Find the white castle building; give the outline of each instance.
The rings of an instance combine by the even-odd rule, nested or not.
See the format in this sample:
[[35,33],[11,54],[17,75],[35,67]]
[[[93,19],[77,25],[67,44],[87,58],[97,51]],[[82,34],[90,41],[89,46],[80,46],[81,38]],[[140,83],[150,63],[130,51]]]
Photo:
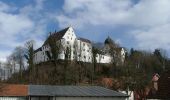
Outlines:
[[[58,55],[58,59],[64,60],[65,58],[67,48],[69,48],[70,52],[69,60],[74,60],[84,62],[92,63],[93,59],[92,48],[92,44],[90,40],[82,38],[78,38],[75,33],[73,28],[71,26],[60,31],[52,33],[51,36],[55,39],[57,43],[60,43],[61,47],[59,51],[60,51]],[[50,52],[50,47],[47,41],[48,41],[49,37],[47,39],[41,47],[36,50],[35,49],[34,58],[34,63],[37,64],[42,63],[40,62],[45,62],[50,60],[48,56],[47,57],[47,52]],[[110,54],[105,52],[106,50],[105,46],[103,49],[100,50],[104,53],[98,54],[97,54],[95,58],[96,58],[97,63],[110,63],[115,60],[114,59]],[[124,62],[125,56],[125,49],[121,48],[120,53],[121,61]],[[107,40],[106,38],[105,45],[107,45]]]

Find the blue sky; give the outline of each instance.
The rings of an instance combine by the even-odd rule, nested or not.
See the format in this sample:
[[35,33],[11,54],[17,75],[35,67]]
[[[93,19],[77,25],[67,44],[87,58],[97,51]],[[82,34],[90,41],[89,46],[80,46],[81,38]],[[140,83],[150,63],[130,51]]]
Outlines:
[[166,50],[169,55],[170,47],[170,12],[170,0],[0,0],[0,61],[5,61],[5,59],[13,50],[17,46],[23,46],[25,42],[32,39],[36,41],[36,47],[40,47],[50,31],[60,30],[66,27],[71,26],[75,29],[77,36],[87,38],[93,41],[102,42],[109,36],[114,40],[120,44],[120,45],[129,49],[132,47],[136,49],[148,50],[151,51],[157,48],[162,48]]

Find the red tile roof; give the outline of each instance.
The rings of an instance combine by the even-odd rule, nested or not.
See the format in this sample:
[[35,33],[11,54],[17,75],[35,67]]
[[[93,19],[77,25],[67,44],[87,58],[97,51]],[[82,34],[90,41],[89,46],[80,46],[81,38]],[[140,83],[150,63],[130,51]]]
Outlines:
[[0,86],[0,96],[28,96],[28,85],[7,85],[9,84]]

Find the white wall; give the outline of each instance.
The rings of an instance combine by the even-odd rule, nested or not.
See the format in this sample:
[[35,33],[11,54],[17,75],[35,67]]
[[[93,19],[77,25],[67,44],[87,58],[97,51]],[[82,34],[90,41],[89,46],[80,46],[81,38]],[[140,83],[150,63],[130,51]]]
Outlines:
[[121,58],[122,64],[124,62],[126,54],[126,52],[124,48],[122,48],[121,51]]
[[[64,43],[63,47],[64,45],[66,51],[67,46],[68,47],[69,47],[71,51],[70,54],[71,52],[71,56],[70,57],[72,61],[74,58],[74,53],[73,55],[74,51],[74,45],[76,38],[76,36],[72,27],[70,27],[67,31],[63,37]],[[64,53],[64,52],[63,51],[63,53]]]
[[[134,92],[132,91],[128,91],[128,93],[129,97],[125,100],[134,100]],[[127,94],[127,92],[125,91],[118,91],[125,94]]]
[[92,62],[92,45],[90,43],[84,42],[80,40],[76,41],[78,42],[78,50],[79,60],[77,61],[88,62]]
[[109,55],[106,55],[98,54],[97,53],[96,58],[97,63],[111,63],[112,59],[113,58]]
[[25,97],[0,97],[0,100],[27,100],[27,98]]

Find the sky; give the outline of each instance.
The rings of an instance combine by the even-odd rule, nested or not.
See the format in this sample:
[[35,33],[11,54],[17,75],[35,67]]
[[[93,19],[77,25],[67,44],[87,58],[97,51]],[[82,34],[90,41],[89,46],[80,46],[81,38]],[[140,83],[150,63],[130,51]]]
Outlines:
[[151,51],[157,48],[162,48],[166,50],[169,55],[170,53],[170,16],[170,0],[0,0],[0,61],[5,61],[6,57],[9,56],[16,46],[24,46],[24,43],[29,40],[35,40],[37,47],[41,46],[44,41],[47,37],[49,32],[58,31],[65,28],[69,26],[73,27],[77,36],[86,38],[92,41],[103,42],[109,36],[123,47],[125,47],[129,49],[132,48]]

